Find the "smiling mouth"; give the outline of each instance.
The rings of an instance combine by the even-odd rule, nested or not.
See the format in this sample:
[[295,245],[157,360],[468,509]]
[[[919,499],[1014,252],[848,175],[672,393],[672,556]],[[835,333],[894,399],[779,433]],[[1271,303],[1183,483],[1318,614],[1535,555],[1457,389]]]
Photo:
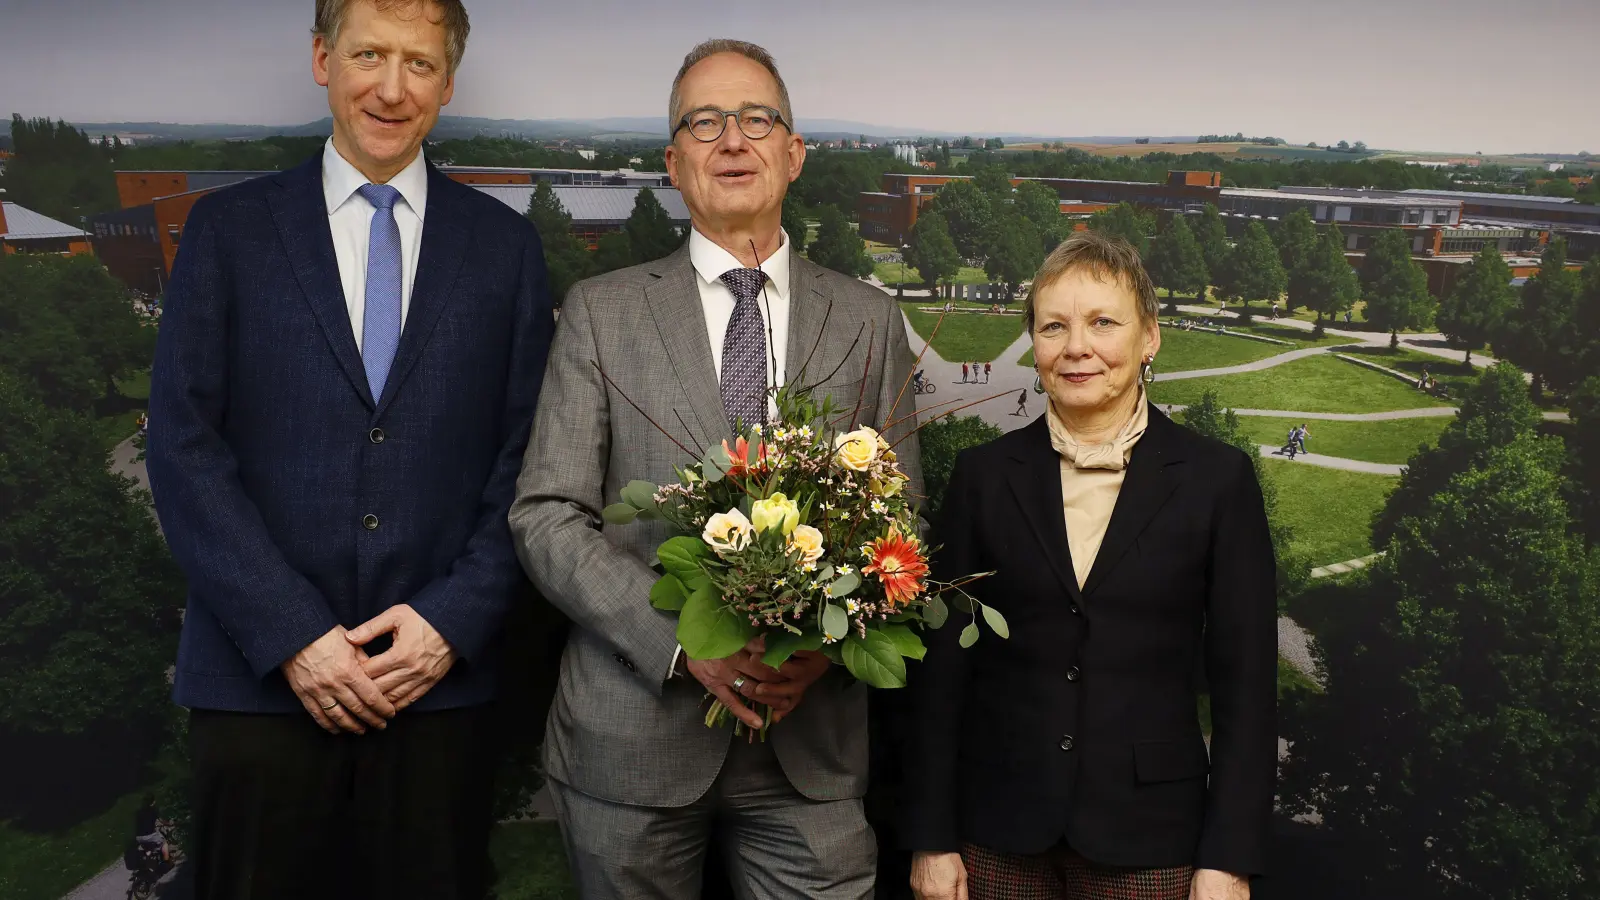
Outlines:
[[753,175],[755,173],[750,170],[729,170],[717,173],[717,177],[720,179],[734,180]]
[[1094,377],[1093,373],[1069,373],[1059,376],[1072,383],[1082,383]]
[[387,118],[366,111],[366,115],[381,125],[390,126],[403,124],[406,120],[401,118]]

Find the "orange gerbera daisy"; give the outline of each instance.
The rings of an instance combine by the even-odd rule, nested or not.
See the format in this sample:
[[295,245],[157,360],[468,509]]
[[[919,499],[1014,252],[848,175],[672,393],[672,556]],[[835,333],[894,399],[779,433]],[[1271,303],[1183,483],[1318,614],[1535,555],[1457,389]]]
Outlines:
[[893,606],[904,606],[926,589],[922,581],[929,571],[926,560],[920,552],[920,544],[916,539],[903,536],[893,527],[888,535],[868,544],[871,554],[871,563],[860,570],[865,574],[876,574],[883,585],[888,599]]

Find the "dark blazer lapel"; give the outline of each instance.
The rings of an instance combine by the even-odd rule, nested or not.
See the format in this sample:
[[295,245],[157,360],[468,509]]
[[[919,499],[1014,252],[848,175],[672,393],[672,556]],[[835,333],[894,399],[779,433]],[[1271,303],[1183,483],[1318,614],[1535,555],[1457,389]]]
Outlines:
[[311,161],[277,176],[276,182],[282,189],[269,196],[269,207],[296,279],[335,356],[354,389],[370,409],[375,405],[368,386],[365,370],[354,338],[333,245],[321,178],[321,152]]
[[1085,581],[1083,594],[1092,594],[1162,507],[1178,484],[1181,459],[1178,427],[1152,405],[1148,411],[1148,424],[1145,433],[1136,444],[1110,521],[1092,567]]
[[418,359],[452,294],[452,290],[471,242],[472,220],[460,191],[473,190],[454,183],[428,162],[428,190],[421,242],[410,302],[401,336],[377,411],[380,415],[394,397]]
[[1041,415],[1035,422],[1025,428],[1026,441],[1012,458],[1013,465],[1008,475],[1008,482],[1028,523],[1041,545],[1044,557],[1071,597],[1081,601],[1065,525],[1060,476],[1060,458],[1051,444],[1045,417]]
[[703,450],[720,440],[732,437],[732,430],[723,406],[710,346],[705,315],[686,241],[679,250],[651,265],[650,274],[655,280],[645,286],[646,299],[678,378],[687,395],[696,420],[681,424],[676,421],[658,423],[670,433],[677,434],[686,426],[697,432],[693,436]]

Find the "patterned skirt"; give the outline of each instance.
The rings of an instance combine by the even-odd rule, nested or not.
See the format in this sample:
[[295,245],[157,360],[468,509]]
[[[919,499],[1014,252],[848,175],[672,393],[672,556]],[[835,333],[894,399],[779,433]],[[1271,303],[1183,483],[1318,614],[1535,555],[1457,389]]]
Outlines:
[[1133,868],[1103,865],[1091,862],[1064,845],[1043,854],[1028,856],[997,852],[968,844],[963,847],[962,856],[967,873],[969,900],[1188,900],[1194,872],[1193,866],[1162,868]]

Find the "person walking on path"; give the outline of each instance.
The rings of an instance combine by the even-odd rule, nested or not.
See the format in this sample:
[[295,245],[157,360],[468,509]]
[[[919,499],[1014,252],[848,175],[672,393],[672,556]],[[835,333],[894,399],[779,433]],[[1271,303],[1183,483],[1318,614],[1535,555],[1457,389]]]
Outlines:
[[967,363],[963,361],[962,366],[962,383],[968,383],[969,379],[968,372],[969,367]]
[[983,364],[983,383],[985,384],[989,383],[992,365],[989,361]]
[[1027,412],[1026,408],[1027,390],[1024,389],[1019,392],[1018,399],[1018,409],[1010,415],[1017,416],[1026,416]]

